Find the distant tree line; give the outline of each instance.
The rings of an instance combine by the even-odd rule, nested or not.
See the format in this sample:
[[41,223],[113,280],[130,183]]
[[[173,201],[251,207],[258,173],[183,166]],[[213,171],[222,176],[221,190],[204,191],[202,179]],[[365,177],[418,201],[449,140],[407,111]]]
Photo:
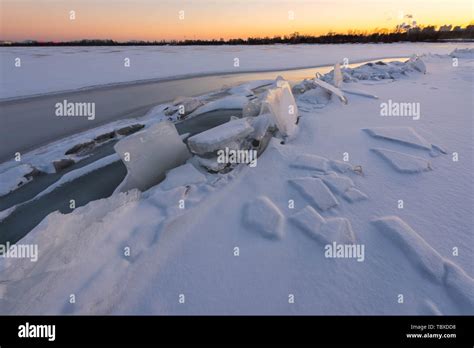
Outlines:
[[353,43],[384,43],[407,42],[429,42],[459,40],[464,40],[469,41],[474,40],[474,25],[471,24],[462,29],[460,26],[443,25],[438,29],[434,26],[416,27],[397,26],[394,31],[382,30],[375,30],[371,33],[354,31],[350,31],[346,34],[329,33],[320,36],[304,35],[297,32],[290,35],[269,37],[250,37],[246,39],[222,39],[203,40],[197,39],[175,40],[145,41],[132,41],[122,42],[111,40],[95,39],[61,42],[42,42],[34,40],[28,40],[20,42],[16,42],[0,41],[0,46],[132,46],[142,46],[155,45],[159,46],[168,45],[182,46],[193,45],[260,45],[283,44],[330,44]]

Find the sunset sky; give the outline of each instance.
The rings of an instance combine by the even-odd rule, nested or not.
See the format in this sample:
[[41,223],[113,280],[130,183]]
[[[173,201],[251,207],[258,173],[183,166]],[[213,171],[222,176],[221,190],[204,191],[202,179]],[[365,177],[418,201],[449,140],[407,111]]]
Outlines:
[[[392,29],[398,24],[415,20],[418,24],[425,25],[429,24],[438,25],[449,24],[467,26],[473,19],[473,0],[295,0],[291,1],[269,0],[69,0],[0,0],[0,39],[18,41],[29,39],[44,41],[64,41],[87,38],[112,39],[120,41],[135,40],[238,38],[237,37],[286,35],[295,32],[316,35],[330,32],[346,32],[350,30],[372,30],[376,28]],[[75,11],[76,20],[70,20],[70,11]],[[180,11],[184,11],[184,19],[179,19]]]

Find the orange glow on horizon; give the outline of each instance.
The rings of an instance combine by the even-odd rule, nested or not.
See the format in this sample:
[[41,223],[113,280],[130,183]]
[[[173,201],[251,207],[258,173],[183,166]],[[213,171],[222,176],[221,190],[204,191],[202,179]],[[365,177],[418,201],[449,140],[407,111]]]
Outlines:
[[[331,32],[345,33],[351,30],[371,32],[375,29],[393,30],[398,23],[415,21],[420,25],[440,25],[448,24],[465,26],[472,22],[473,6],[471,0],[333,0],[297,0],[291,1],[269,0],[223,0],[219,1],[203,0],[179,1],[163,0],[159,1],[145,0],[112,0],[108,1],[92,0],[70,0],[66,1],[50,0],[0,0],[0,40],[20,41],[30,39],[41,41],[63,41],[83,39],[112,39],[117,41],[140,40],[223,39],[288,35],[295,32],[302,34],[319,35]],[[75,11],[75,19],[70,21],[70,11]]]

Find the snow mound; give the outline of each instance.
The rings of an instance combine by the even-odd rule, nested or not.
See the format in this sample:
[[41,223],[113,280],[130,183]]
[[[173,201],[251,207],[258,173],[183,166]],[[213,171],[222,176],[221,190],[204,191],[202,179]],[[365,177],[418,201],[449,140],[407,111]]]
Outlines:
[[213,152],[217,150],[222,149],[231,143],[242,139],[253,132],[254,128],[249,123],[247,119],[235,119],[223,124],[193,136],[188,139],[188,145],[192,152],[196,154],[203,154]]
[[179,202],[186,197],[187,188],[184,186],[179,186],[164,191],[162,185],[160,185],[155,188],[151,189],[151,190],[144,193],[144,197],[149,198],[150,203],[160,208],[165,210],[170,207],[174,206],[178,206]]
[[266,196],[260,196],[245,206],[243,220],[246,225],[253,230],[258,232],[264,237],[268,239],[281,239],[284,233],[283,226],[284,216],[276,205]]
[[294,186],[303,196],[306,199],[313,205],[322,211],[327,210],[338,205],[338,201],[331,192],[321,179],[317,178],[309,177],[303,177],[289,180],[290,184]]
[[395,151],[379,148],[370,149],[379,155],[393,167],[397,171],[401,173],[418,173],[431,170],[430,162],[422,158],[410,155]]
[[229,96],[210,102],[198,108],[190,114],[189,113],[188,118],[196,116],[205,113],[217,110],[230,109],[242,109],[247,104],[248,100],[245,96]]
[[306,103],[318,108],[321,108],[327,105],[330,100],[330,96],[326,91],[321,88],[314,88],[313,86],[313,88],[306,91],[301,94],[297,97],[299,103],[300,102]]
[[311,238],[323,244],[328,244],[333,242],[340,243],[353,243],[355,239],[353,231],[350,222],[344,218],[335,218],[325,219],[314,209],[310,206],[307,206],[291,216],[290,220],[294,225],[305,233]]
[[198,184],[206,182],[206,177],[200,172],[191,164],[188,163],[172,169],[166,173],[166,178],[160,183],[160,187],[165,190],[169,190],[181,186],[185,186],[193,184]]
[[290,166],[296,168],[314,170],[322,172],[327,172],[329,164],[329,159],[320,156],[309,154],[304,154],[298,156],[295,161],[290,164]]
[[455,50],[450,53],[450,56],[458,58],[464,58],[473,59],[474,57],[474,48],[466,48],[460,49],[456,48]]
[[[421,57],[415,56],[404,62],[395,61],[386,63],[381,61],[374,62],[370,62],[354,68],[345,68],[341,69],[344,82],[356,82],[360,80],[380,81],[383,80],[396,80],[408,75],[410,73],[417,72],[426,73],[426,67]],[[334,69],[332,71],[324,75],[323,80],[329,83],[334,80]]]
[[368,134],[373,137],[392,141],[406,145],[420,148],[428,150],[432,150],[431,144],[416,132],[413,128],[409,127],[375,127],[371,128],[362,129]]
[[395,243],[406,255],[409,260],[422,272],[426,273],[433,279],[441,283],[443,282],[444,274],[444,260],[440,254],[428,244],[425,240],[400,218],[396,216],[389,216],[371,220],[378,230]]

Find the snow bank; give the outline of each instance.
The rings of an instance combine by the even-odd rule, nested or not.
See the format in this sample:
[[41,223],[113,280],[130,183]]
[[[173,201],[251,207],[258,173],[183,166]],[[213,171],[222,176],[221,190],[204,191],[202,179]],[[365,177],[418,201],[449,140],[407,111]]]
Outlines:
[[473,59],[474,57],[474,48],[457,48],[449,54],[453,57],[460,58]]

